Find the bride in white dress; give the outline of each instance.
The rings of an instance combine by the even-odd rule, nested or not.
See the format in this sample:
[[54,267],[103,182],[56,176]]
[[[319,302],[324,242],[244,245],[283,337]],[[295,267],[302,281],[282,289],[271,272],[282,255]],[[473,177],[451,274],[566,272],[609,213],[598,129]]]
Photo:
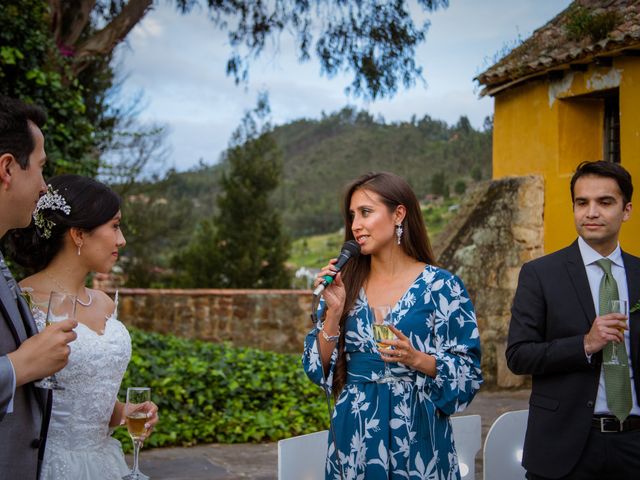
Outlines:
[[[106,186],[90,178],[73,175],[62,175],[51,179],[49,192],[39,201],[32,224],[28,229],[12,231],[8,242],[17,262],[37,272],[20,282],[24,291],[29,292],[36,321],[43,329],[50,291],[71,293],[77,296],[76,318],[78,322],[77,339],[72,342],[68,365],[55,375],[65,389],[53,391],[52,408],[40,480],[105,480],[119,479],[129,471],[119,442],[111,437],[112,429],[124,423],[124,404],[116,398],[131,355],[131,340],[126,328],[117,318],[117,296],[115,302],[103,292],[85,287],[86,277],[91,272],[110,272],[118,257],[118,250],[126,244],[120,228],[120,198]],[[147,406],[150,430],[158,420],[157,407],[151,401]]]

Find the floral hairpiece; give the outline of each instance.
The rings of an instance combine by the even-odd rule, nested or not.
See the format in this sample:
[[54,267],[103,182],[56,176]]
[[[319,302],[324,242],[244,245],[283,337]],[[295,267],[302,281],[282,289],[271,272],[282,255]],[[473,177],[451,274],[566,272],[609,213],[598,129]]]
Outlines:
[[53,220],[45,218],[43,214],[43,210],[59,210],[68,215],[71,213],[71,208],[66,202],[65,198],[61,195],[49,184],[47,191],[44,195],[40,197],[33,213],[33,218],[36,226],[41,234],[42,237],[46,238],[50,238],[53,227],[56,225]]

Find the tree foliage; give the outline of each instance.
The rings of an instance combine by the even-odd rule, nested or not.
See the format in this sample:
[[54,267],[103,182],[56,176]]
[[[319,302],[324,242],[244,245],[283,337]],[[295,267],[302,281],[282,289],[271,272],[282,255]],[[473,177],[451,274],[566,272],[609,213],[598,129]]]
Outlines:
[[[290,33],[294,36],[300,62],[310,60],[313,50],[320,63],[322,72],[331,76],[343,71],[354,74],[350,89],[353,94],[373,98],[394,95],[400,84],[411,87],[423,72],[415,61],[415,49],[425,38],[429,22],[416,22],[410,8],[411,2],[404,0],[366,0],[355,2],[340,0],[314,0],[310,1],[288,0],[271,1],[237,0],[176,0],[176,7],[182,14],[205,6],[215,27],[227,31],[232,50],[225,70],[239,82],[247,80],[251,60],[259,56],[270,39],[277,41],[283,32]],[[144,17],[152,8],[153,0],[50,0],[55,44],[62,46],[72,57],[72,71],[76,74],[82,71],[98,58],[110,55],[113,50]],[[425,12],[448,6],[448,0],[417,0],[417,4]],[[88,35],[83,35],[91,21],[103,26]]]
[[290,283],[289,274],[284,264],[289,254],[290,243],[283,230],[279,212],[272,205],[271,196],[281,180],[282,160],[281,153],[271,134],[269,124],[259,129],[257,119],[266,113],[266,105],[262,102],[254,112],[245,115],[242,124],[235,133],[231,148],[227,151],[221,180],[222,192],[217,201],[218,212],[211,222],[207,220],[200,223],[191,244],[173,261],[181,286],[243,288],[288,288]]
[[[0,93],[40,105],[47,110],[49,118],[44,130],[49,160],[44,176],[70,172],[93,176],[101,172],[107,179],[122,183],[138,176],[145,165],[162,157],[164,127],[155,125],[140,125],[136,120],[136,102],[127,103],[116,99],[119,87],[111,61],[113,52],[109,51],[84,63],[82,69],[77,69],[75,50],[67,42],[83,42],[99,31],[98,24],[109,19],[105,16],[85,15],[85,9],[74,10],[81,2],[67,2],[35,0],[8,0],[0,10],[0,21],[3,27],[0,32]],[[72,13],[84,22],[73,22],[59,16],[58,7]],[[103,7],[99,1],[94,8],[99,9]]]
[[47,3],[39,0],[4,1],[0,14],[0,93],[47,107],[49,119],[44,131],[47,141],[47,150],[50,160],[47,166],[46,174],[69,172],[84,174],[96,174],[98,163],[93,135],[95,130],[87,113],[83,87],[78,79],[73,79],[64,58],[58,52],[49,30],[50,16]]

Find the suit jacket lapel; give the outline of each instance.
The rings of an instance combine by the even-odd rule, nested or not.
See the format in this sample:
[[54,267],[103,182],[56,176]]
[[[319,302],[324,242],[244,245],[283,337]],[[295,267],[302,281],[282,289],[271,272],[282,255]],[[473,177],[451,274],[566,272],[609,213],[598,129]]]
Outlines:
[[26,332],[28,336],[32,336],[38,333],[37,327],[34,320],[32,312],[26,300],[22,295],[18,295],[17,302],[18,309],[23,320],[23,324]]
[[[24,327],[29,337],[38,333],[37,327],[33,318],[33,315],[25,299],[22,295],[18,295],[17,302],[18,309],[20,312]],[[36,398],[44,413],[47,403],[48,390],[34,387]]]
[[[37,328],[25,299],[19,294],[16,301],[4,277],[0,274],[0,306],[6,319],[7,324],[12,332],[17,347],[30,336],[37,334]],[[45,411],[46,402],[48,391],[32,386],[32,390],[41,409]]]
[[595,308],[583,260],[581,256],[577,240],[567,249],[567,262],[566,264],[569,276],[581,306],[589,325],[591,325],[596,317]]
[[28,336],[15,300],[11,291],[4,277],[0,274],[0,302],[9,327],[12,331],[17,346],[19,346]]
[[[640,296],[640,261],[636,258],[622,252],[627,282],[629,305],[630,310]],[[634,371],[637,372],[640,368],[640,310],[630,314],[629,323],[629,330],[631,350],[631,358]]]

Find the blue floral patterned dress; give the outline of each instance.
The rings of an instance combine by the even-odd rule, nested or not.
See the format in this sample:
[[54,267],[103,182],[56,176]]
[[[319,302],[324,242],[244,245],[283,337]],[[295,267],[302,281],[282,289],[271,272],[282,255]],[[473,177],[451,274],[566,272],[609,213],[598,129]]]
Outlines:
[[[332,420],[337,443],[336,449],[330,434],[325,479],[340,480],[339,465],[336,456],[337,450],[345,480],[416,479],[460,479],[449,415],[463,410],[479,389],[481,382],[479,334],[474,309],[461,280],[445,270],[428,265],[392,309],[392,323],[411,340],[413,347],[436,357],[437,376],[433,378],[398,363],[389,363],[390,371],[397,380],[391,383],[376,383],[384,373],[384,363],[380,358],[372,332],[372,314],[363,288],[346,322],[347,383],[337,399]],[[320,327],[319,323],[307,336],[302,360],[305,371],[311,380],[320,385],[324,384],[316,338]],[[330,390],[337,356],[337,348],[333,353],[326,383]]]

